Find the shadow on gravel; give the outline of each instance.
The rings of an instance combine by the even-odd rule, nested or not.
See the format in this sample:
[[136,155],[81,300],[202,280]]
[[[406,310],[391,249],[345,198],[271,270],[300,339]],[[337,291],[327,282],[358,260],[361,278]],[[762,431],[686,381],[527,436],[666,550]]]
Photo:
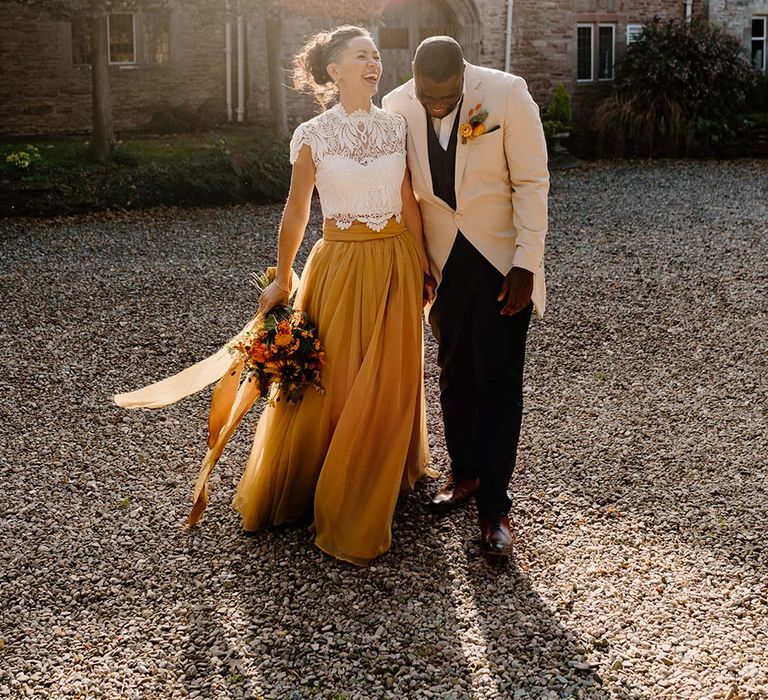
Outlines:
[[310,534],[303,528],[281,528],[250,535],[240,533],[235,517],[207,529],[205,524],[191,537],[190,558],[189,641],[183,661],[189,697],[276,698],[295,700],[306,698],[516,698],[568,697],[609,698],[573,635],[556,620],[517,564],[488,562],[476,548],[474,518],[468,512],[437,519],[427,512],[426,503],[432,484],[422,485],[402,503],[396,517],[393,549],[365,570],[334,561],[314,548]]

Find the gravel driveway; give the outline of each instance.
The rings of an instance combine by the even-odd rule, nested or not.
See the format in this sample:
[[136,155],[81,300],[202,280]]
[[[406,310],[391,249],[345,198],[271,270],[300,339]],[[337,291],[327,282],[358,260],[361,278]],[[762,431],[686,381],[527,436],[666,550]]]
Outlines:
[[[506,565],[492,565],[479,555],[472,509],[437,519],[426,508],[435,483],[422,483],[396,512],[393,549],[365,571],[338,563],[316,550],[306,529],[286,528],[245,536],[230,502],[251,442],[256,412],[241,427],[212,478],[211,502],[200,528],[185,529],[193,481],[204,452],[208,391],[158,412],[128,412],[111,405],[109,395],[164,376],[216,349],[255,309],[247,274],[272,262],[279,207],[155,211],[48,221],[0,220],[2,319],[0,339],[0,698],[282,698],[688,698],[768,698],[767,410],[768,161],[596,164],[554,173],[548,255],[549,313],[530,333],[521,457],[513,485],[519,542],[516,557]],[[433,466],[446,470],[433,347],[429,339],[427,372]],[[316,211],[301,261],[320,230]]]

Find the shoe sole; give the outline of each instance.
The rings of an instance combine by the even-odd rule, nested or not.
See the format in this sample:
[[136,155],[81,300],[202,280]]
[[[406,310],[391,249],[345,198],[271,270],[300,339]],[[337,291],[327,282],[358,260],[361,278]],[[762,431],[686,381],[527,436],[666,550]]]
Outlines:
[[483,552],[492,556],[497,557],[507,557],[511,556],[514,552],[514,542],[509,545],[506,549],[502,550],[498,550],[491,548],[485,540],[481,538],[480,543],[480,547]]
[[449,512],[458,508],[464,505],[474,498],[476,494],[475,490],[459,502],[453,501],[450,505],[436,504],[430,500],[430,510],[437,513],[442,512]]
[[481,547],[483,553],[491,556],[501,558],[507,558],[513,555],[513,551],[511,548],[508,550],[503,550],[501,551],[492,549],[486,546]]
[[445,514],[453,511],[458,509],[467,504],[472,497],[470,497],[458,503],[453,503],[450,505],[437,505],[430,502],[430,511],[437,514]]

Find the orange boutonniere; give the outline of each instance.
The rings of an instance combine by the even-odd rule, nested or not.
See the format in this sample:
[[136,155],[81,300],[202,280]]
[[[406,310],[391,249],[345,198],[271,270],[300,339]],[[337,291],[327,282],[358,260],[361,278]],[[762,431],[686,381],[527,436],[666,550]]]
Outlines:
[[475,107],[469,110],[468,115],[469,121],[461,125],[459,131],[462,138],[462,143],[466,143],[467,139],[476,137],[485,133],[485,128],[484,123],[488,116],[488,111],[483,108],[480,102]]

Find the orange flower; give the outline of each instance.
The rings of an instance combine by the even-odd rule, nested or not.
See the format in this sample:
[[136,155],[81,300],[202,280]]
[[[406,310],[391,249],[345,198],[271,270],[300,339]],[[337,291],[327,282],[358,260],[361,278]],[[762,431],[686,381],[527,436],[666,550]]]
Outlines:
[[486,130],[485,126],[481,123],[479,123],[474,126],[474,128],[472,132],[472,136],[476,137],[484,134]]
[[290,332],[286,333],[282,332],[277,334],[274,341],[276,346],[281,347],[285,347],[293,342],[293,337]]
[[459,132],[463,139],[470,138],[473,134],[473,129],[472,125],[468,123],[465,123],[460,126],[460,132]]

